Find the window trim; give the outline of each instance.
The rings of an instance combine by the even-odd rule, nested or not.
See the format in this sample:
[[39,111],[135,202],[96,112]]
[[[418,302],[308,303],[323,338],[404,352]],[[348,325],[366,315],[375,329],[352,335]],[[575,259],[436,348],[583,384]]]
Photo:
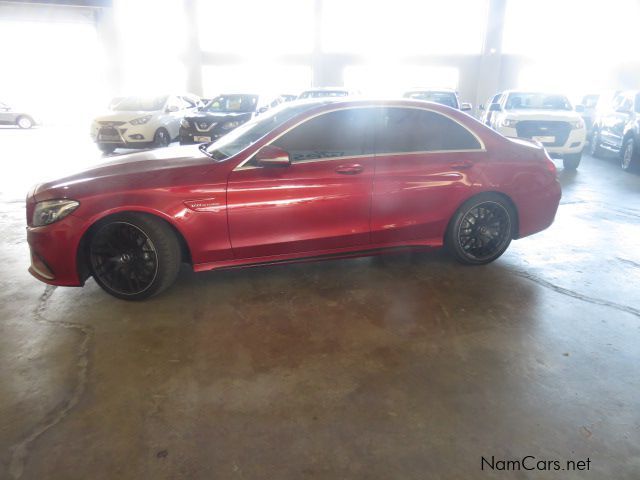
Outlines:
[[295,128],[311,120],[323,115],[339,111],[354,109],[379,108],[379,109],[386,108],[412,109],[426,111],[441,115],[456,123],[467,131],[478,141],[480,148],[476,149],[436,150],[424,151],[402,152],[392,152],[380,154],[372,153],[373,154],[353,155],[320,159],[315,159],[304,161],[299,161],[294,164],[322,162],[326,161],[343,160],[355,158],[383,157],[406,155],[417,155],[432,154],[455,153],[486,152],[486,147],[484,142],[475,132],[459,121],[446,113],[429,108],[414,106],[407,106],[388,105],[383,106],[354,106],[340,107],[317,113],[304,119],[282,132],[278,135],[255,151],[232,170],[233,171],[248,170],[260,168],[265,168],[258,166],[244,166],[250,162],[260,149],[271,144]]

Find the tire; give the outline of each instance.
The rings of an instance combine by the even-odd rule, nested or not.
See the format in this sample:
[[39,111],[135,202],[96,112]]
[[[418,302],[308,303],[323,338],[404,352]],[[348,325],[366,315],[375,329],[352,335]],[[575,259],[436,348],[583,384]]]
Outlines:
[[170,136],[167,130],[163,128],[159,128],[155,133],[154,137],[153,146],[156,148],[161,148],[169,146],[171,142]]
[[576,170],[580,164],[582,155],[582,152],[577,154],[565,154],[563,157],[563,165],[565,170]]
[[461,263],[469,265],[480,265],[489,263],[500,257],[508,247],[512,239],[517,218],[516,211],[509,201],[500,195],[493,193],[482,193],[464,202],[450,220],[445,237],[445,246],[455,259]]
[[98,148],[100,149],[103,154],[110,154],[114,152],[116,148],[115,146],[107,144],[98,144]]
[[23,115],[16,119],[16,124],[19,128],[24,129],[29,129],[33,127],[34,123],[33,118],[32,120],[29,116]]
[[602,156],[604,152],[600,144],[600,134],[598,130],[595,130],[592,135],[589,147],[589,151],[592,157],[598,158]]
[[625,171],[632,171],[637,164],[638,160],[638,149],[635,141],[633,137],[628,137],[625,141],[621,150],[620,154],[621,164],[621,168]]
[[87,264],[94,279],[106,292],[117,298],[128,300],[144,300],[160,293],[173,284],[179,271],[181,260],[181,248],[175,233],[167,223],[160,219],[147,214],[137,213],[125,213],[112,216],[100,222],[94,227],[87,245]]

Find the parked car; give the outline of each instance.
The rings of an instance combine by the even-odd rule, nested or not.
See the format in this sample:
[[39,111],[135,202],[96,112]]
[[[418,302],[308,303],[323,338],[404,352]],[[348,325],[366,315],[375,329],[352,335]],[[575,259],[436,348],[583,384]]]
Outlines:
[[344,97],[348,96],[353,95],[357,92],[341,87],[324,87],[320,88],[315,88],[303,91],[298,97],[298,99],[324,98],[331,97]]
[[481,122],[488,126],[491,126],[491,121],[494,111],[491,110],[490,106],[495,103],[495,104],[499,104],[503,93],[498,93],[493,96],[489,98],[485,104],[480,104],[479,107],[480,112],[479,118]]
[[285,104],[251,120],[212,144],[135,153],[84,172],[37,186],[27,196],[27,237],[31,252],[31,273],[40,280],[54,285],[81,286],[90,275],[109,293],[119,298],[137,300],[156,295],[174,282],[181,262],[189,262],[195,271],[326,258],[366,255],[401,246],[425,248],[445,246],[459,262],[476,265],[494,261],[504,252],[512,240],[546,229],[553,221],[562,194],[555,168],[544,148],[532,141],[507,139],[466,114],[445,106],[410,100],[376,101],[343,101],[319,100]]
[[614,99],[612,108],[602,112],[596,119],[594,123],[592,140],[590,146],[592,156],[600,156],[605,151],[613,152],[619,155],[622,169],[628,171],[639,165],[640,147],[640,91],[627,91],[619,94]]
[[23,110],[16,110],[4,102],[0,102],[0,125],[15,125],[22,129],[27,129],[31,128],[37,124],[35,117],[31,114]]
[[106,115],[96,118],[93,122],[91,130],[91,136],[93,140],[104,153],[111,153],[117,148],[132,148],[165,147],[178,138],[180,123],[185,115],[196,110],[199,99],[193,95],[186,94],[182,95],[165,95],[145,97],[131,96],[112,101],[110,105],[112,112]]
[[234,93],[221,95],[210,101],[207,105],[184,117],[180,124],[180,144],[206,143],[217,139],[246,122],[258,114],[263,113],[283,102],[280,97],[266,96],[255,94]]
[[490,119],[490,126],[505,136],[532,139],[540,142],[546,149],[552,157],[561,158],[565,169],[574,170],[579,166],[586,139],[586,131],[584,122],[578,113],[573,108],[566,95],[540,92],[507,91],[500,94],[497,102],[490,105],[489,109],[493,114]]
[[450,107],[464,111],[470,111],[473,106],[469,103],[464,103],[460,102],[457,91],[450,89],[414,89],[404,93],[403,97],[417,100],[421,100],[433,102],[449,106]]

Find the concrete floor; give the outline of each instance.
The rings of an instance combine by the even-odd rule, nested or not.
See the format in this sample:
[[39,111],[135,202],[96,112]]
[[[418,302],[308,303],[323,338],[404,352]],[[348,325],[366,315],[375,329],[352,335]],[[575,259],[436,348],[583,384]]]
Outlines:
[[[486,267],[461,267],[439,252],[196,274],[183,270],[175,288],[146,303],[126,303],[107,296],[90,280],[84,289],[48,288],[28,276],[23,197],[31,183],[100,160],[97,152],[78,131],[79,145],[69,145],[73,133],[44,129],[27,132],[1,128],[0,235],[0,479],[301,479],[306,478],[343,479],[638,479],[640,475],[640,175],[621,172],[613,159],[584,159],[578,173],[560,172],[565,194],[555,224],[545,232],[513,243],[502,259]],[[514,460],[526,456],[558,461],[590,459],[590,472],[512,472],[481,470],[481,457]]]

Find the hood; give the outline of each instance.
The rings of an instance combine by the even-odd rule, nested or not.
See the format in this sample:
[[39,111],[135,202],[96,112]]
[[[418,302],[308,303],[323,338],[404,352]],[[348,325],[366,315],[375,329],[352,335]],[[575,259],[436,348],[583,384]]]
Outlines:
[[159,149],[124,155],[76,174],[38,185],[32,192],[36,201],[58,198],[71,198],[80,200],[84,197],[113,192],[149,188],[172,187],[202,181],[202,168],[211,168],[218,164],[202,153],[196,145]]
[[511,109],[505,111],[505,118],[517,120],[524,120],[571,121],[580,120],[580,115],[574,111],[568,110],[555,110],[533,109]]
[[115,111],[98,117],[94,119],[95,122],[99,122],[106,121],[112,122],[117,121],[128,122],[134,119],[150,115],[154,115],[158,113],[157,111]]

